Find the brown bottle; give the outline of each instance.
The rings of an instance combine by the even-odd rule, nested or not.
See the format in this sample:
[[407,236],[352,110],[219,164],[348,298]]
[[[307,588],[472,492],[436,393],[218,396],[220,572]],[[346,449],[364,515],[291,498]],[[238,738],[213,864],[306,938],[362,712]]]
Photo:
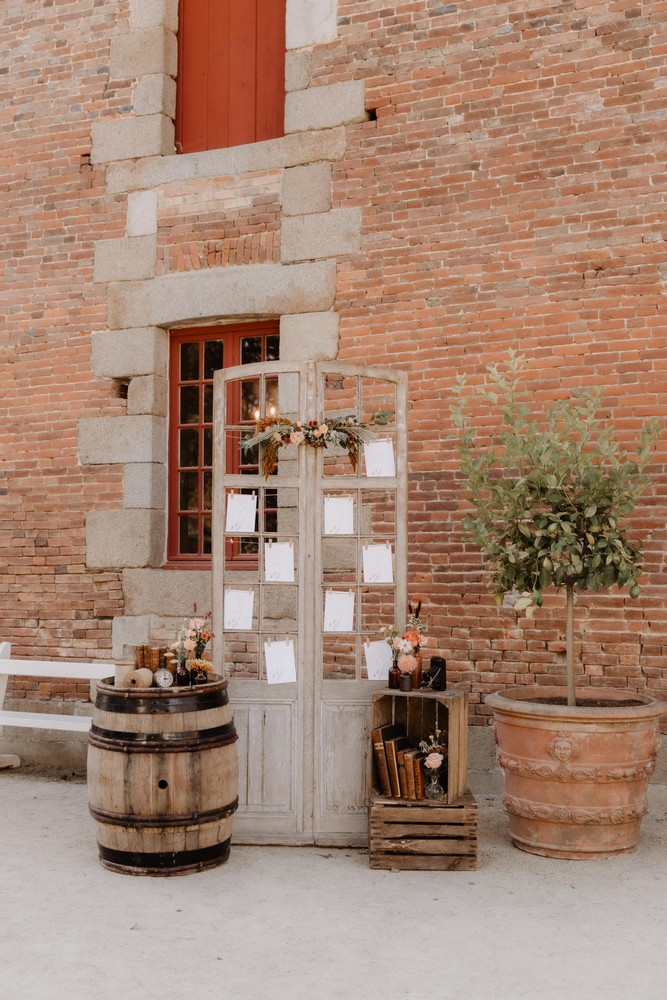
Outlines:
[[388,688],[398,690],[400,686],[401,671],[396,660],[394,660],[388,674]]
[[174,678],[174,682],[176,686],[190,686],[191,682],[191,672],[184,662],[179,660],[176,667]]

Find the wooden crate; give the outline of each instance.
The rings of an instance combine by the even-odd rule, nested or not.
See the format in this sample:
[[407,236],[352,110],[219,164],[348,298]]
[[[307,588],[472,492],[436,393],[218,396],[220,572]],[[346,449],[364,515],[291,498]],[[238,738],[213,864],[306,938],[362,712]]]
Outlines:
[[[402,723],[413,746],[439,728],[447,733],[447,774],[441,776],[441,784],[446,785],[446,803],[454,803],[463,795],[467,787],[468,693],[456,690],[434,691],[428,689],[403,692],[387,689],[373,692],[371,710],[371,731],[387,723]],[[371,747],[370,760],[370,788],[379,794],[381,790],[374,752]],[[393,798],[384,800],[390,802],[414,802],[410,800]]]
[[478,806],[472,794],[468,790],[454,805],[422,800],[418,802],[394,799],[372,793],[369,808],[369,856],[371,868],[390,870],[477,870],[477,844]]

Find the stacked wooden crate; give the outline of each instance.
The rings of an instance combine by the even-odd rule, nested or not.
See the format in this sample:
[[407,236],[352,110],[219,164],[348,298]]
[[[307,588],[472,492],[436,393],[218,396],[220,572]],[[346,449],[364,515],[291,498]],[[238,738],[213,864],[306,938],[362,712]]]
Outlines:
[[410,743],[415,746],[439,729],[446,734],[447,767],[440,780],[446,789],[446,797],[439,801],[407,799],[382,795],[375,753],[372,754],[371,792],[369,810],[369,854],[371,868],[399,870],[472,870],[476,869],[478,811],[476,802],[467,787],[467,693],[453,690],[438,692],[427,690],[403,692],[386,689],[373,694],[371,714],[371,731],[390,723],[403,725]]

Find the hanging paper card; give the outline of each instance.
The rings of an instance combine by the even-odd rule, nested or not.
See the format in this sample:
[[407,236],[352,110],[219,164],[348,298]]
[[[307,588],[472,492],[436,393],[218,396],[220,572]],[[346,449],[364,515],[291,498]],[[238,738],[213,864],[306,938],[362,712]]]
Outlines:
[[325,596],[323,632],[352,632],[354,627],[354,617],[355,597],[354,592],[344,592],[326,591]]
[[227,497],[225,532],[254,533],[256,521],[257,499],[255,494],[230,494]]
[[324,535],[343,535],[352,534],[354,529],[354,517],[353,498],[349,496],[324,496]]
[[392,549],[390,544],[370,544],[364,546],[362,551],[363,563],[363,575],[365,583],[393,583]]
[[364,443],[364,454],[367,477],[394,477],[396,472],[392,439],[381,439]]
[[264,643],[264,650],[267,680],[269,684],[296,682],[296,669],[294,645],[293,640],[289,640],[277,640]]
[[233,630],[250,630],[252,626],[254,595],[253,591],[225,589],[224,596],[224,629]]
[[288,542],[273,542],[265,543],[264,550],[265,580],[275,582],[294,582],[295,577],[294,564],[294,547],[292,541]]
[[380,640],[378,641],[364,643],[364,653],[367,670],[368,680],[388,680],[388,673],[392,663],[392,650],[385,641]]

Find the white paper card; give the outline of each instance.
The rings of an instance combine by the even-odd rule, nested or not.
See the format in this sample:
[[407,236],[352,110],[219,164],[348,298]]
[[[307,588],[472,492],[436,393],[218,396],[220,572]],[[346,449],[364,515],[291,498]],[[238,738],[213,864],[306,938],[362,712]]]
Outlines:
[[364,454],[366,469],[366,476],[371,477],[394,477],[396,472],[392,439],[382,439],[364,443]]
[[364,545],[362,550],[363,568],[364,583],[393,583],[392,548],[390,544]]
[[250,630],[252,626],[254,595],[253,591],[225,589],[224,596],[224,629],[235,630]]
[[370,680],[388,680],[388,673],[392,663],[392,650],[386,642],[381,640],[364,643],[364,652],[368,678]]
[[355,597],[354,592],[344,592],[326,591],[325,596],[323,632],[352,632],[354,628],[354,619]]
[[343,535],[352,534],[354,529],[354,515],[353,498],[349,496],[324,496],[324,535]]
[[264,544],[265,580],[276,582],[294,582],[295,577],[294,562],[294,547],[292,542],[273,542]]
[[267,682],[270,684],[287,683],[296,681],[296,669],[294,645],[293,640],[284,640],[264,642],[264,648]]
[[228,494],[227,499],[225,532],[253,533],[255,529],[257,505],[257,497],[253,494]]

